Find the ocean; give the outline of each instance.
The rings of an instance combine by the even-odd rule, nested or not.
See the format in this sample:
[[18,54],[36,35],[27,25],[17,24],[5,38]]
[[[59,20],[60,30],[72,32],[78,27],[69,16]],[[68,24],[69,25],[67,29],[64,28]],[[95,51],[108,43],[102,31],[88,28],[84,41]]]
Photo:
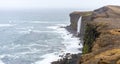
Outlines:
[[77,49],[82,47],[82,45],[79,45],[80,41],[79,38],[75,37],[72,36],[64,27],[70,24],[69,15],[69,13],[73,11],[74,9],[53,9],[44,9],[40,10],[29,10],[11,11],[0,11],[0,64],[50,64],[50,62],[55,61],[61,58],[60,55],[65,55],[66,53],[70,53],[75,54],[80,53],[82,52]]

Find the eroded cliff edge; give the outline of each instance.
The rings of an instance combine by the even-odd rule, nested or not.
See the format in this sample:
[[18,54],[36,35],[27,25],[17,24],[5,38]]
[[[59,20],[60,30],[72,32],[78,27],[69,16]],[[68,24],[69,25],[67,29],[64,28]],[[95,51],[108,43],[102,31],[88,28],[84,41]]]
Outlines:
[[84,29],[85,29],[84,33],[84,37],[83,50],[82,48],[83,53],[81,57],[78,61],[78,64],[120,64],[120,6],[116,6],[110,5],[109,6],[105,6],[96,10],[93,11],[91,15],[89,15],[89,21],[86,17],[85,20],[86,21],[85,25]]

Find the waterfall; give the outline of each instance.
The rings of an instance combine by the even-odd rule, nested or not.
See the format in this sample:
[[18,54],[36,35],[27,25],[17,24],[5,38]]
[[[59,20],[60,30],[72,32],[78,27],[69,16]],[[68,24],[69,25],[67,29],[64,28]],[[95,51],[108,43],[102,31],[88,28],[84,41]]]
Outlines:
[[78,21],[77,24],[77,35],[81,34],[80,33],[81,25],[82,16],[81,16]]

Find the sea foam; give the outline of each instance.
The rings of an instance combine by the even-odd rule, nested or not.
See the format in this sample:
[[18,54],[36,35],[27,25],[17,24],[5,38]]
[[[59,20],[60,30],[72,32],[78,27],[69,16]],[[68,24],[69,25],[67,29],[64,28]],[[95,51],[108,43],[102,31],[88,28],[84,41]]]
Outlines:
[[0,24],[0,27],[7,27],[14,26],[14,24]]
[[0,59],[0,64],[5,64],[1,61]]
[[[35,64],[51,64],[51,62],[56,61],[61,58],[60,55],[63,55],[63,56],[66,55],[67,53],[71,53],[71,54],[77,54],[77,53],[81,53],[81,51],[79,50],[79,48],[82,48],[82,44],[80,44],[80,41],[79,38],[76,37],[73,37],[73,35],[71,34],[65,28],[62,28],[65,27],[66,25],[62,24],[61,25],[60,24],[55,26],[46,27],[50,29],[52,29],[55,30],[58,33],[61,34],[61,36],[65,40],[61,43],[64,44],[65,47],[65,49],[63,48],[63,49],[61,49],[59,52],[56,53],[54,52],[54,53],[46,54],[46,55],[40,56],[45,59],[35,62]],[[79,44],[80,44],[80,45]]]

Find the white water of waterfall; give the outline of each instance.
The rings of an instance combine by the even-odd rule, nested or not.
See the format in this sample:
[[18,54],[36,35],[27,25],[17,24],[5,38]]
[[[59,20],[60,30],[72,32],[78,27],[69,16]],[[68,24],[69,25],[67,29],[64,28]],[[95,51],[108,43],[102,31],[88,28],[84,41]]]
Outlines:
[[81,23],[82,17],[80,17],[77,23],[77,35],[80,34]]

